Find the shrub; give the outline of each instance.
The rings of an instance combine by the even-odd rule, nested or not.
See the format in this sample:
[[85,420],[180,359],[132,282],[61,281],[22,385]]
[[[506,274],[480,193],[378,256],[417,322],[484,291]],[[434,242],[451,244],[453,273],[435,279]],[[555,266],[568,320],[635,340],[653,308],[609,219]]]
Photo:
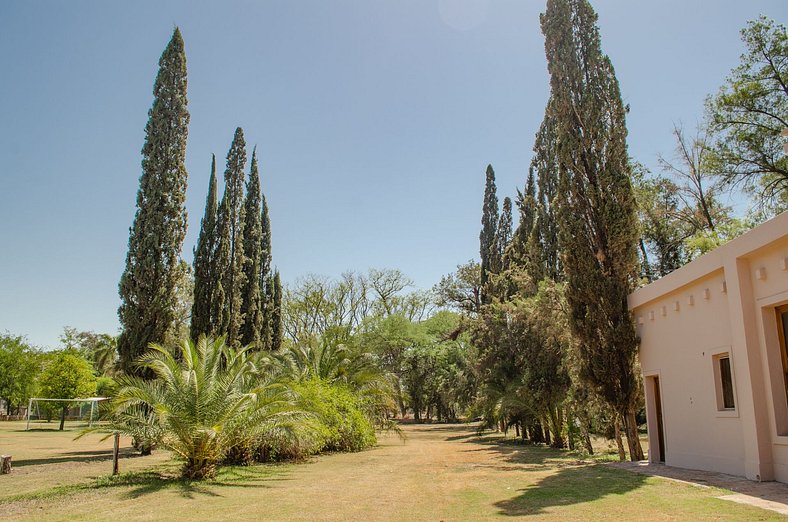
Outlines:
[[299,397],[298,402],[300,409],[315,414],[317,421],[314,427],[316,438],[319,443],[319,451],[358,451],[376,444],[375,430],[364,412],[364,403],[346,385],[335,383],[331,384],[319,379],[308,379],[294,385],[294,390]]

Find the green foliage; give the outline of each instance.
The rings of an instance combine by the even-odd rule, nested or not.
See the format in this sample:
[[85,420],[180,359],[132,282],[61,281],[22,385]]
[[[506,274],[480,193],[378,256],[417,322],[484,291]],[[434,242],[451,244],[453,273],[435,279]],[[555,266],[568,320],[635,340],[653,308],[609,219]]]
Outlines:
[[244,262],[245,257],[243,244],[245,217],[245,210],[243,205],[244,171],[246,160],[246,146],[242,128],[236,129],[227,158],[227,166],[225,172],[225,188],[219,211],[217,226],[218,232],[215,273],[221,284],[221,291],[217,291],[214,299],[224,298],[221,302],[215,302],[215,308],[219,314],[215,335],[226,335],[227,343],[231,346],[238,346],[240,342],[240,330],[243,323],[242,308],[242,291],[245,285]]
[[[38,380],[39,392],[44,398],[55,399],[66,399],[85,398],[94,396],[96,389],[96,382],[91,363],[87,360],[77,351],[73,349],[66,349],[55,353],[47,363]],[[59,429],[63,431],[66,413],[69,403],[65,402],[54,402],[51,406],[61,408],[60,424]]]
[[274,273],[270,287],[271,293],[266,310],[270,309],[270,323],[271,337],[270,350],[277,351],[281,348],[283,340],[283,329],[282,298],[283,292],[280,275],[277,269]]
[[246,345],[251,344],[259,348],[266,347],[270,344],[270,339],[262,337],[264,324],[265,306],[265,286],[268,282],[268,274],[262,274],[263,254],[263,228],[261,214],[261,202],[260,179],[255,148],[252,155],[250,176],[246,189],[246,199],[244,203],[244,211],[245,221],[243,232],[244,266],[244,284],[242,291],[241,315],[243,319],[240,332],[241,344]]
[[486,172],[486,179],[481,221],[482,227],[479,238],[480,242],[480,248],[481,270],[480,280],[482,291],[481,301],[485,305],[489,300],[485,289],[490,273],[495,273],[494,269],[501,262],[497,257],[496,231],[499,219],[498,200],[496,192],[495,175],[492,165],[488,165]]
[[56,353],[53,359],[45,367],[38,380],[40,391],[43,397],[53,399],[70,399],[91,397],[96,391],[96,382],[91,363],[74,350],[67,349]]
[[171,451],[184,462],[183,477],[199,479],[213,476],[219,463],[233,447],[248,445],[259,436],[288,424],[299,418],[293,394],[283,384],[256,377],[255,365],[245,349],[237,350],[227,346],[222,339],[211,341],[202,336],[197,343],[182,341],[178,360],[161,345],[152,345],[150,351],[140,359],[140,364],[156,376],[155,380],[146,381],[138,378],[123,376],[118,379],[120,387],[112,403],[112,428],[140,439],[147,444],[160,444]]
[[455,272],[441,278],[440,282],[434,286],[433,291],[437,298],[437,302],[439,306],[449,307],[458,311],[471,315],[477,314],[481,306],[481,274],[480,263],[470,259],[467,263],[458,265]]
[[626,113],[613,67],[608,57],[602,53],[596,14],[587,0],[548,0],[547,8],[541,19],[550,76],[552,101],[548,108],[555,121],[559,182],[558,196],[559,236],[565,275],[569,320],[581,357],[581,378],[599,393],[626,419],[631,457],[635,461],[644,457],[637,438],[634,416],[640,385],[635,368],[637,337],[627,306],[627,295],[632,288],[637,274],[637,244],[638,234],[635,203],[630,179],[631,171],[626,142]]
[[159,70],[154,86],[154,99],[145,130],[145,141],[142,151],[142,174],[136,204],[137,208],[130,234],[126,264],[119,286],[121,304],[118,312],[123,331],[117,343],[123,369],[132,372],[134,360],[145,352],[149,343],[163,341],[175,318],[177,267],[187,224],[185,205],[187,178],[185,157],[189,118],[186,95],[187,85],[184,46],[180,31],[177,26],[170,41],[159,60]]
[[375,430],[364,412],[364,405],[348,386],[334,382],[330,383],[316,377],[301,381],[294,385],[294,390],[299,395],[299,408],[313,413],[319,421],[315,426],[319,442],[319,451],[359,451],[376,444]]
[[707,110],[714,138],[711,161],[712,168],[730,185],[741,184],[760,199],[765,208],[765,216],[774,215],[788,208],[788,157],[783,150],[784,140],[780,134],[788,125],[788,35],[784,25],[762,16],[750,22],[741,32],[746,49],[739,66],[733,69],[725,84],[716,95],[707,100]]
[[212,155],[211,172],[209,182],[209,188],[198,240],[194,252],[194,296],[191,317],[189,338],[195,339],[202,335],[211,335],[215,328],[217,319],[213,314],[212,307],[217,279],[215,261],[217,237],[216,225],[217,221],[217,203],[218,199],[215,155]]
[[114,374],[118,367],[117,337],[110,334],[87,331],[80,331],[71,327],[65,327],[60,339],[61,344],[64,349],[77,351],[81,355],[92,363],[94,372],[100,376],[110,376]]
[[14,336],[6,332],[0,335],[0,398],[6,402],[6,414],[10,414],[15,411],[21,406],[26,405],[28,400],[34,393],[36,379],[41,369],[41,361],[40,352],[28,344],[22,336]]

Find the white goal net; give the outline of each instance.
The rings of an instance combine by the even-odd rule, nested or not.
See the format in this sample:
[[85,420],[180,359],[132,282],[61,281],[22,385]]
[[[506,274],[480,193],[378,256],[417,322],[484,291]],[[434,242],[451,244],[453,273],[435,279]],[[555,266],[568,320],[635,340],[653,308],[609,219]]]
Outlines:
[[108,399],[104,397],[90,397],[88,398],[67,399],[31,398],[28,405],[26,430],[48,428],[57,429],[65,406],[65,422],[70,427],[90,427],[99,417],[99,403]]

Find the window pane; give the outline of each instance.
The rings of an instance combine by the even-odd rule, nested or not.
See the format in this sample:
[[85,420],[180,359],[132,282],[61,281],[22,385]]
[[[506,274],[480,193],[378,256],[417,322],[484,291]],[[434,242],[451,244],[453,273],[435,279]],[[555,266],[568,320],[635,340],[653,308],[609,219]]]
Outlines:
[[723,407],[726,409],[731,409],[735,408],[734,401],[734,397],[730,361],[731,360],[727,357],[719,359],[720,367],[720,374],[722,387],[723,403]]

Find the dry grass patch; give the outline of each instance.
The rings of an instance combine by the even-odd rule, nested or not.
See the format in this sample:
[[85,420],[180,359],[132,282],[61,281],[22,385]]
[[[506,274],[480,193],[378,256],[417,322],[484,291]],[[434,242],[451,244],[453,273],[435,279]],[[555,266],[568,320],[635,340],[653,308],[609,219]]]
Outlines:
[[[242,468],[223,468],[215,481],[187,482],[167,473],[166,457],[161,459],[153,471],[132,473],[116,478],[95,478],[63,495],[0,502],[0,518],[63,520],[105,520],[111,518],[130,520],[260,519],[273,520],[479,520],[518,518],[541,520],[596,520],[605,518],[635,520],[781,520],[778,514],[717,499],[724,491],[681,484],[658,478],[638,475],[565,452],[504,442],[494,434],[477,437],[472,427],[461,425],[409,425],[402,427],[407,438],[404,442],[394,435],[382,436],[379,447],[359,453],[320,456],[305,464],[259,465]],[[0,490],[5,491],[5,484],[13,475],[0,478]],[[141,458],[127,460],[144,462]]]

